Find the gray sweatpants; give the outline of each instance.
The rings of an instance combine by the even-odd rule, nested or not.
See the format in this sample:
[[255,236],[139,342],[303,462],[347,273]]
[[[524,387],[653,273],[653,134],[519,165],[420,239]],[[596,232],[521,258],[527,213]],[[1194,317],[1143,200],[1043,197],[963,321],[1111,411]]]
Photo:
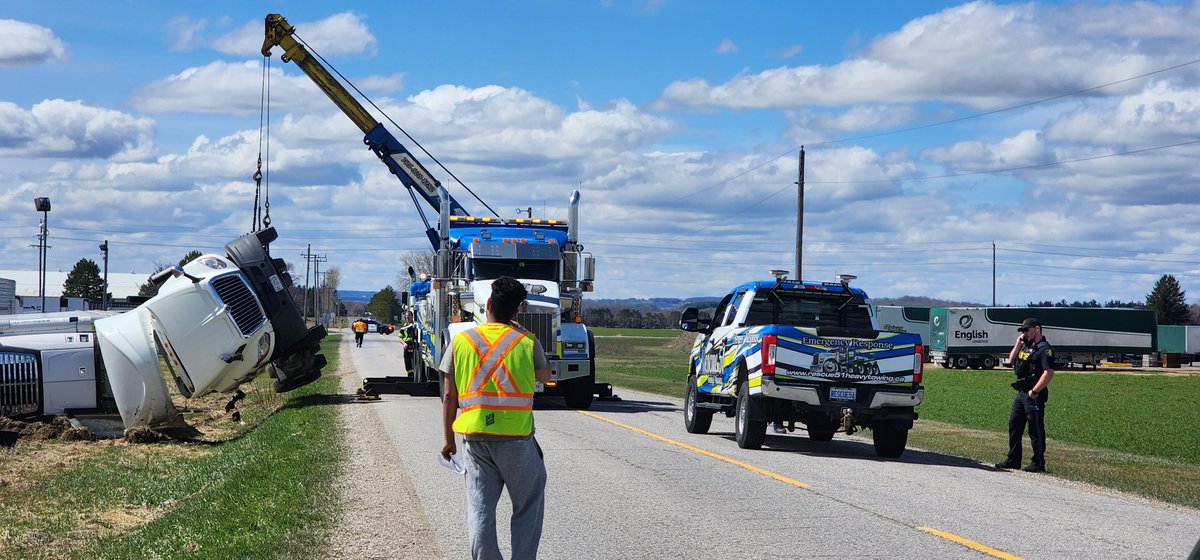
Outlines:
[[540,448],[534,437],[506,441],[464,441],[466,461],[466,483],[468,506],[468,528],[472,558],[476,560],[503,560],[497,538],[496,508],[503,489],[507,487],[513,510],[510,526],[513,560],[531,560],[536,558],[543,526],[546,472]]

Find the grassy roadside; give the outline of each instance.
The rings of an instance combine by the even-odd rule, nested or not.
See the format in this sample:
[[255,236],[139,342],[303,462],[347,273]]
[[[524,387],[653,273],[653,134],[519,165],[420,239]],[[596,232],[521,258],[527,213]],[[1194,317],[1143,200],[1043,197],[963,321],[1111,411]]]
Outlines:
[[218,559],[317,557],[328,539],[336,512],[336,501],[329,498],[342,454],[337,431],[336,410],[329,395],[337,395],[337,334],[324,340],[323,352],[330,362],[326,375],[313,384],[281,396],[272,393],[267,375],[254,382],[240,408],[243,421],[234,423],[223,412],[224,399],[193,404],[186,414],[191,424],[200,424],[205,436],[195,443],[130,444],[120,441],[88,443],[29,442],[0,455],[0,558],[175,558],[189,556]]
[[[1047,415],[1048,444],[1047,459],[1051,475],[1144,495],[1168,502],[1200,508],[1200,410],[1195,405],[1195,395],[1200,394],[1200,376],[1077,372],[1061,372],[1053,381]],[[1007,446],[1007,418],[1013,395],[1008,385],[1011,372],[946,370],[926,365],[926,401],[917,409],[920,417],[909,437],[909,446],[992,464],[1002,459]],[[630,389],[676,397],[683,395],[688,355],[694,335],[689,333],[670,338],[660,336],[673,331],[659,331],[645,335],[657,338],[597,337],[599,380]],[[1025,437],[1026,459],[1031,454]]]

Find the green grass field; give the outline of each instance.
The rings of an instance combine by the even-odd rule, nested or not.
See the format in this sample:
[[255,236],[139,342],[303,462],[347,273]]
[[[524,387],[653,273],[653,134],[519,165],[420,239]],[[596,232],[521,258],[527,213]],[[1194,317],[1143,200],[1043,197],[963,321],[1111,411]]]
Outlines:
[[[1047,407],[1048,469],[1052,475],[1138,493],[1191,507],[1200,506],[1200,375],[1125,374],[1063,371],[1054,378]],[[1010,386],[1012,373],[1004,370],[985,371],[947,370],[927,366],[924,384],[927,396],[917,410],[920,417],[910,435],[909,444],[922,449],[992,463],[1002,460],[1007,448],[1007,420],[1014,394]],[[687,371],[687,356],[695,335],[671,330],[649,330],[639,336],[638,329],[619,329],[625,337],[598,337],[598,379],[621,387],[682,398]],[[1025,436],[1026,459],[1031,456]]]
[[335,519],[337,500],[331,499],[333,482],[343,456],[332,395],[338,394],[337,363],[338,336],[330,336],[323,342],[323,352],[330,362],[326,375],[310,385],[281,396],[271,392],[267,376],[260,376],[247,391],[242,424],[224,432],[219,441],[155,444],[34,442],[27,448],[17,447],[0,460],[9,481],[0,476],[0,558],[319,558]]

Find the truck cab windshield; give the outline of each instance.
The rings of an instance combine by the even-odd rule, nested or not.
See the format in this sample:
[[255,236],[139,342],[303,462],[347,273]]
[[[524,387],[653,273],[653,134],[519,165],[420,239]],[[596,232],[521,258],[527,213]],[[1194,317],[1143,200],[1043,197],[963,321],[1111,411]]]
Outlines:
[[471,262],[472,278],[480,280],[496,279],[504,275],[519,279],[540,280],[558,282],[559,268],[557,260],[529,260],[509,259],[487,260],[476,259]]
[[772,291],[762,290],[756,293],[745,322],[746,325],[761,325],[772,324],[805,327],[834,327],[871,329],[872,325],[869,306],[861,295],[850,294],[851,299],[847,302],[847,294],[821,291],[776,289]]

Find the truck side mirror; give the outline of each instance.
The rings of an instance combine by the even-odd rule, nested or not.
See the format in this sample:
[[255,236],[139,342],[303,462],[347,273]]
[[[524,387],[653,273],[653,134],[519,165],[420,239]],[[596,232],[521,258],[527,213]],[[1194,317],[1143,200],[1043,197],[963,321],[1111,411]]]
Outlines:
[[689,307],[682,312],[679,324],[680,329],[690,332],[699,332],[700,328],[699,309],[694,307]]

